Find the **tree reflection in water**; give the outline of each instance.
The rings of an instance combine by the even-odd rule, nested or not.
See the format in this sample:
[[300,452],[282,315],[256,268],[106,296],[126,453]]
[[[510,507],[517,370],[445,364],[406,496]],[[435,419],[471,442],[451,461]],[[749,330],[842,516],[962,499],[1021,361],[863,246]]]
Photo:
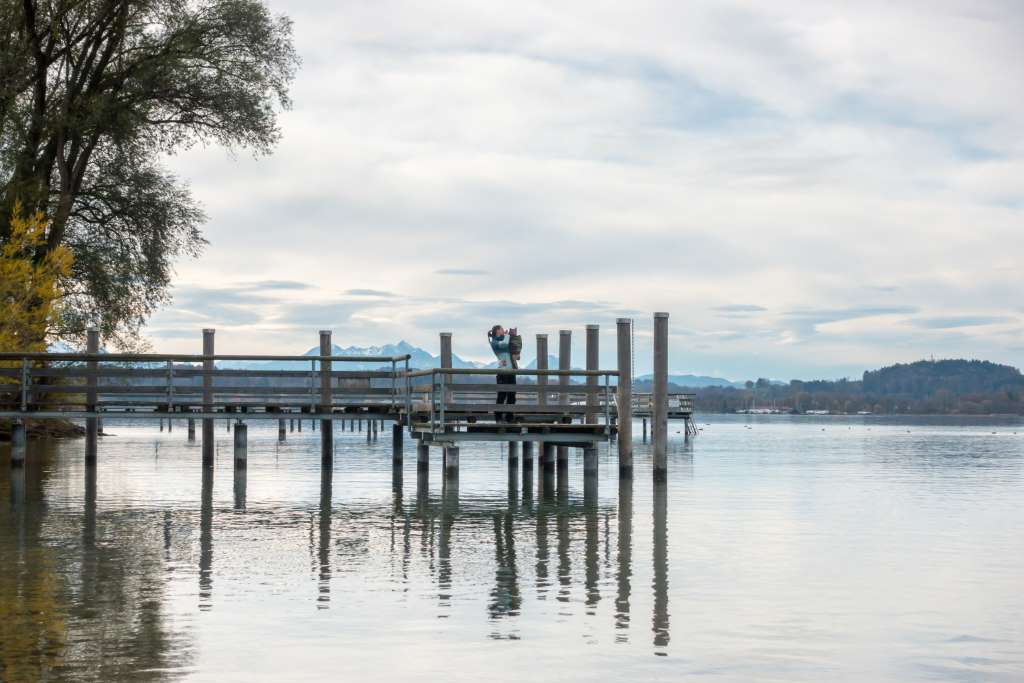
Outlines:
[[74,465],[81,473],[82,490],[79,511],[60,504],[66,492],[48,490],[61,442],[32,440],[24,468],[16,471],[6,466],[10,455],[0,448],[0,489],[8,503],[0,507],[0,620],[0,679],[10,681],[76,678],[115,680],[139,676],[152,680],[172,678],[174,669],[187,666],[192,659],[192,644],[185,635],[172,629],[165,611],[168,561],[163,535],[150,532],[165,525],[164,511],[144,511],[101,505],[102,474],[80,461]]

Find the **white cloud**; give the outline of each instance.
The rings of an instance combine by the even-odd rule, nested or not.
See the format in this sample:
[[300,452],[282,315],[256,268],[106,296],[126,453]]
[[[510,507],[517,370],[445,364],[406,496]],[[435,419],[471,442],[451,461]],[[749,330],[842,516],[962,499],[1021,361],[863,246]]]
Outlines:
[[[250,351],[304,350],[320,325],[337,324],[336,335],[366,344],[404,338],[433,348],[440,327],[454,328],[466,338],[465,357],[486,356],[479,330],[504,315],[533,332],[597,321],[612,329],[614,310],[673,311],[673,328],[693,334],[674,337],[673,369],[700,372],[718,369],[734,377],[856,373],[865,367],[928,355],[975,355],[1020,364],[1018,342],[1000,326],[970,327],[939,335],[899,321],[899,316],[821,321],[818,334],[786,311],[906,308],[920,318],[1006,316],[1018,306],[1024,237],[1024,102],[1018,93],[1024,54],[1024,11],[1017,2],[756,2],[520,3],[514,6],[453,2],[277,2],[275,8],[292,15],[304,66],[293,89],[295,109],[282,116],[283,141],[270,159],[230,158],[220,150],[194,150],[171,160],[208,208],[210,247],[200,262],[179,264],[181,281],[215,288],[260,280],[305,283],[313,289],[276,288],[272,306],[256,315],[271,332],[253,336],[253,319],[238,315],[219,324],[232,342]],[[158,348],[192,350],[188,340],[176,337],[174,307],[153,320]],[[612,302],[591,311],[533,304],[570,300]],[[291,301],[307,328],[282,324]],[[724,335],[722,313],[736,304],[766,309],[732,309]],[[394,293],[393,298],[355,295],[367,291]],[[530,303],[516,311],[494,303]]]

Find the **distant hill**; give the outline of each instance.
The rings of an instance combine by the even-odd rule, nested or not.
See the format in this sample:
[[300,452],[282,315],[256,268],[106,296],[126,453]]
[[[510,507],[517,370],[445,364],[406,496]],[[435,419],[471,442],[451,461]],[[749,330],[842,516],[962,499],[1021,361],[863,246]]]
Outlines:
[[[670,374],[668,378],[669,383],[680,387],[693,388],[716,387],[728,387],[743,388],[745,382],[735,382],[722,378],[689,374],[675,375]],[[634,378],[635,383],[651,383],[653,379],[653,374],[647,374]]]
[[977,360],[949,359],[898,364],[864,372],[861,380],[793,380],[787,384],[764,383],[749,390],[745,388],[710,386],[697,389],[697,409],[708,412],[733,412],[737,409],[769,405],[796,412],[820,410],[842,413],[913,414],[1024,414],[1024,377],[1016,367]]
[[1024,390],[1024,375],[1016,368],[986,361],[957,359],[955,360],[921,361],[908,364],[899,364],[864,373],[862,382],[864,393],[882,396],[901,396],[920,399],[932,397],[943,391],[955,396],[977,393],[987,393],[1005,390]]

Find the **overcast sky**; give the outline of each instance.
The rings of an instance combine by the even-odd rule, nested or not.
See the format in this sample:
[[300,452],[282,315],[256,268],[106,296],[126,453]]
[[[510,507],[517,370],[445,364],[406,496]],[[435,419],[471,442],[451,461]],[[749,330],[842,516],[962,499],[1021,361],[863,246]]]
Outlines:
[[929,357],[974,357],[1024,365],[1024,5],[1018,0],[808,2],[783,0],[655,2],[352,2],[275,0],[271,6],[294,19],[296,45],[305,61],[292,90],[294,108],[281,116],[283,138],[272,157],[257,159],[216,148],[191,150],[170,162],[206,207],[209,247],[201,260],[179,263],[174,303],[153,318],[147,332],[158,351],[197,352],[201,327],[216,327],[219,352],[300,353],[316,343],[318,329],[329,328],[340,345],[409,341],[437,353],[437,331],[453,330],[457,354],[488,360],[485,331],[493,322],[518,325],[526,335],[572,328],[580,353],[585,323],[602,324],[602,365],[613,365],[615,317],[636,318],[638,372],[648,369],[652,311],[670,311],[671,370],[741,379],[858,376],[866,368]]

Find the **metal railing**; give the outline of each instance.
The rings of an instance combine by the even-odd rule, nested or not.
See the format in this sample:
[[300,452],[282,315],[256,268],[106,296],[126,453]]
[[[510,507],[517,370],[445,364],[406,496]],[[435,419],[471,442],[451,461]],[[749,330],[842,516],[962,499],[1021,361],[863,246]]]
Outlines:
[[[610,436],[615,413],[615,387],[610,380],[618,376],[618,371],[552,370],[524,370],[496,371],[491,369],[435,368],[406,372],[406,412],[411,430],[439,434],[457,431],[469,424],[499,422],[498,416],[512,414],[516,423],[524,425],[551,424],[570,424],[586,421],[587,415],[595,417],[596,426]],[[505,392],[516,392],[516,404],[498,403],[498,395]],[[568,384],[541,383],[536,380],[549,377],[567,377]],[[517,379],[517,384],[506,384],[480,378],[495,378],[513,376]],[[596,377],[599,384],[572,383]]]
[[[670,417],[680,415],[692,415],[695,397],[697,395],[690,393],[669,393],[667,410]],[[653,414],[652,393],[634,393],[632,397],[632,415],[637,416],[649,416]]]
[[[0,353],[0,417],[82,417],[121,412],[246,414],[253,416],[291,412],[314,414],[345,412],[399,413],[402,407],[403,379],[408,372],[409,355],[387,356],[318,356],[41,353]],[[241,362],[287,363],[284,368],[217,368],[217,363],[226,364]],[[336,370],[337,364],[381,364],[379,369]],[[323,385],[326,380],[329,402],[324,404]]]

